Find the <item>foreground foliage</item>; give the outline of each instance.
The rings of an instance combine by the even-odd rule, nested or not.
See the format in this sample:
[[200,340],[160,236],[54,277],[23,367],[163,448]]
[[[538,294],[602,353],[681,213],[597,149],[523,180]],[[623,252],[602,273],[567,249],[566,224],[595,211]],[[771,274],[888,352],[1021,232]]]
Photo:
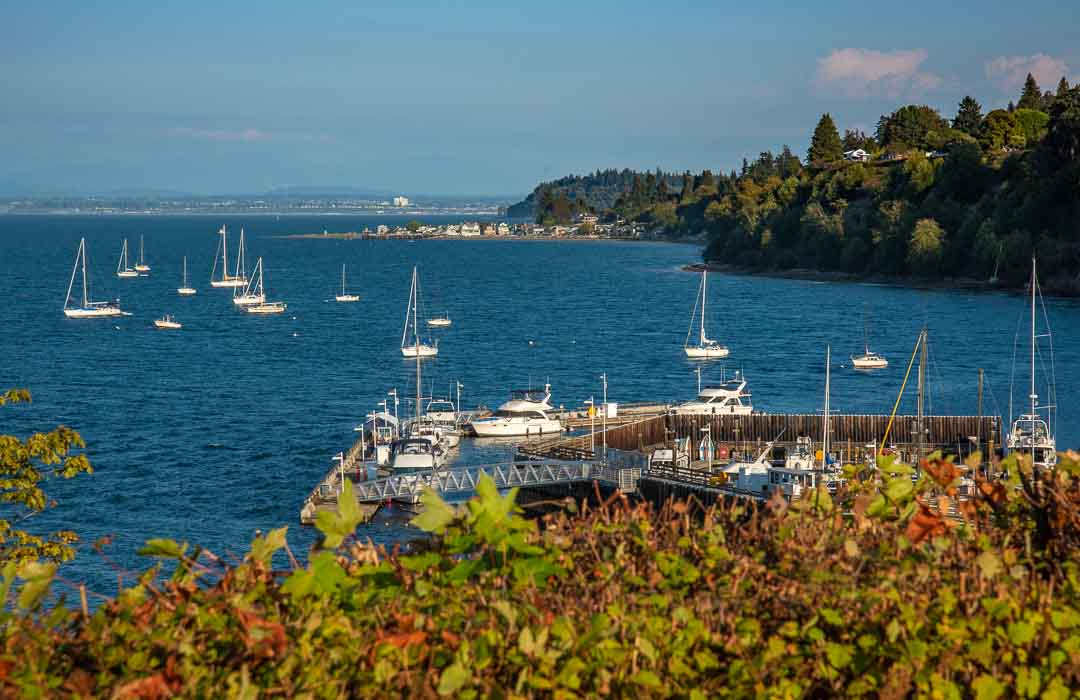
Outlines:
[[[475,499],[457,512],[430,493],[417,525],[434,535],[429,547],[393,555],[362,544],[350,535],[359,519],[348,487],[338,513],[319,520],[326,544],[301,568],[288,550],[284,528],[255,539],[243,563],[229,565],[208,552],[162,539],[149,542],[143,553],[176,563],[174,574],[160,582],[156,570],[90,615],[63,607],[40,609],[49,582],[46,572],[21,587],[16,611],[3,615],[0,657],[0,695],[26,697],[62,694],[143,698],[276,695],[293,697],[476,696],[802,697],[931,695],[944,698],[1017,696],[1065,699],[1080,682],[1080,584],[1076,546],[1080,541],[1080,455],[1069,454],[1051,479],[1037,481],[1019,465],[1009,464],[1013,482],[977,482],[978,499],[959,504],[959,521],[936,514],[954,506],[958,467],[940,459],[925,463],[916,484],[910,467],[884,461],[874,479],[858,484],[835,502],[823,490],[791,504],[776,500],[759,509],[743,502],[702,510],[681,502],[658,511],[617,499],[578,515],[553,513],[539,523],[521,518],[512,493],[503,497],[486,481]],[[9,566],[0,589],[8,597],[15,575]],[[288,568],[274,570],[275,553]]]

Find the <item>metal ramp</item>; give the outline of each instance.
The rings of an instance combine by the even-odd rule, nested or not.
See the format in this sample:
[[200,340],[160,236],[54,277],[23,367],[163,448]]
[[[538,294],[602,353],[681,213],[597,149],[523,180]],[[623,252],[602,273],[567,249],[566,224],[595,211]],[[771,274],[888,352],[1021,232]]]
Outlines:
[[633,491],[642,471],[636,467],[629,468],[611,464],[605,465],[601,462],[518,462],[492,465],[480,465],[387,477],[354,483],[354,492],[358,503],[377,503],[395,499],[416,499],[428,486],[441,494],[449,494],[474,491],[482,475],[490,477],[498,489],[565,484],[597,480],[626,491]]

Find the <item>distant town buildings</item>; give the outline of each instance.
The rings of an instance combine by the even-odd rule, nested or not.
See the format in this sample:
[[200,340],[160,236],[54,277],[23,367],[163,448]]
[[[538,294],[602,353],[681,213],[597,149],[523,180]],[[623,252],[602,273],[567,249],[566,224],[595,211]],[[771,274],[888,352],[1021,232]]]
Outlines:
[[490,238],[503,237],[609,239],[624,239],[631,240],[655,237],[656,233],[642,223],[632,223],[621,220],[609,223],[589,220],[576,223],[545,226],[532,223],[511,223],[504,221],[469,221],[458,224],[424,224],[414,227],[378,225],[375,231],[364,229],[362,235],[366,237],[419,239],[426,238]]
[[407,197],[403,196],[395,196],[393,199],[393,206],[402,208],[410,205],[410,201]]
[[481,230],[479,224],[475,222],[471,222],[467,223],[462,223],[460,230],[460,235],[463,237],[477,237],[481,235]]

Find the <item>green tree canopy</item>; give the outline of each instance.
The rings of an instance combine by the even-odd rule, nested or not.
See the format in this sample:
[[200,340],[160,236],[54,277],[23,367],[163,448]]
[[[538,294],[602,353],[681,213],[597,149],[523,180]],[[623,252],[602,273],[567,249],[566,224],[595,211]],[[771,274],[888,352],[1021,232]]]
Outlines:
[[[69,479],[81,473],[92,473],[92,468],[84,454],[72,454],[73,450],[84,447],[84,442],[77,432],[65,426],[60,426],[47,433],[36,433],[23,440],[11,435],[0,435],[0,501],[5,504],[4,512],[11,518],[0,519],[0,563],[29,561],[43,558],[57,562],[72,559],[75,553],[73,544],[79,540],[75,532],[61,531],[45,535],[36,535],[15,527],[19,522],[49,508],[50,502],[40,484],[48,476]],[[29,402],[32,396],[26,390],[11,390],[0,395],[0,405]]]
[[822,165],[840,160],[842,156],[842,147],[839,132],[829,113],[824,113],[819,121],[814,131],[808,153],[808,162],[812,165]]
[[924,218],[916,222],[909,244],[907,262],[909,271],[918,275],[935,275],[939,270],[943,248],[944,232],[940,225],[933,218]]
[[888,147],[903,146],[927,151],[931,147],[927,140],[927,134],[932,131],[946,129],[950,124],[933,108],[923,105],[905,105],[880,121],[876,138],[879,144]]
[[1073,168],[1080,167],[1080,83],[1070,89],[1055,101],[1049,116],[1048,133],[1043,143],[1051,156],[1052,168]]
[[974,137],[978,136],[982,124],[983,118],[981,110],[981,106],[972,96],[965,96],[959,104],[958,111],[956,116],[953,121],[953,128]]
[[405,226],[407,230],[414,233],[420,229],[422,225],[420,221],[414,219],[407,222]]
[[871,152],[876,150],[877,145],[872,137],[857,129],[846,129],[842,139],[842,150],[845,152],[858,149],[862,149]]
[[1016,109],[1028,109],[1037,110],[1042,107],[1042,93],[1037,82],[1031,73],[1027,73],[1025,83],[1019,101],[1016,105]]
[[1025,142],[1023,132],[1017,123],[1015,113],[998,109],[989,113],[984,121],[979,140],[985,150],[1000,150],[1007,147],[1014,148],[1022,148]]
[[1026,146],[1032,147],[1044,138],[1049,120],[1049,114],[1038,110],[1019,108],[1013,114],[1017,126],[1024,135]]
[[1068,92],[1070,88],[1068,82],[1064,76],[1060,80],[1058,84],[1055,96],[1059,98],[1064,96]]

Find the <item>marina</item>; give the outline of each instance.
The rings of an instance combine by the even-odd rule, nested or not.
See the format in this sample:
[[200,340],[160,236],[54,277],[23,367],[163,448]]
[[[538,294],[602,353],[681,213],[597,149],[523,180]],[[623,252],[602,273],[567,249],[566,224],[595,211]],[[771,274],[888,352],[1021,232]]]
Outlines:
[[[54,338],[65,351],[46,367],[19,343],[0,368],[17,383],[36,388],[34,405],[12,420],[33,430],[35,414],[65,415],[59,407],[90,391],[98,397],[93,404],[75,403],[67,419],[91,444],[117,446],[91,457],[107,497],[99,502],[75,490],[62,493],[66,518],[90,538],[120,532],[120,561],[133,564],[139,543],[121,537],[149,519],[157,533],[222,549],[243,541],[254,531],[297,519],[309,493],[339,464],[329,456],[351,447],[370,412],[412,419],[416,361],[399,350],[414,264],[422,280],[417,335],[439,339],[439,355],[422,361],[423,413],[453,423],[455,414],[492,415],[514,389],[551,387],[550,412],[562,426],[556,434],[493,438],[458,435],[458,446],[442,445],[436,481],[482,465],[602,461],[605,435],[610,461],[626,455],[646,465],[665,440],[693,438],[687,465],[696,479],[711,479],[734,460],[754,460],[773,439],[778,464],[801,429],[820,450],[825,345],[833,342],[830,448],[836,459],[864,455],[896,398],[919,327],[930,327],[924,412],[933,443],[961,444],[979,428],[949,423],[943,416],[978,418],[978,369],[984,369],[983,415],[1001,417],[994,439],[995,451],[1013,424],[1008,407],[1014,330],[1021,323],[1012,419],[1029,411],[1031,297],[898,289],[708,274],[707,331],[731,346],[728,359],[693,362],[680,350],[699,276],[681,270],[698,251],[692,246],[613,242],[495,246],[470,242],[382,240],[320,243],[274,236],[304,224],[291,221],[191,218],[33,218],[6,236],[51,236],[61,254],[28,258],[18,246],[5,248],[3,266],[30,299],[4,310],[14,325]],[[258,322],[206,284],[212,264],[209,240],[224,222],[228,233],[228,273],[234,275],[239,231],[264,258],[268,300],[288,301],[287,310]],[[89,247],[87,301],[121,298],[124,316],[72,322],[57,308],[83,232]],[[670,415],[712,387],[723,387],[737,376],[747,381],[751,416]],[[416,509],[405,496],[376,505],[360,536],[388,546],[414,536],[406,515]],[[131,284],[112,276],[124,230],[143,232],[157,273]],[[863,318],[842,309],[853,293],[872,311],[872,349],[890,358],[888,368],[855,372],[848,357],[863,349]],[[898,447],[911,440],[918,370],[914,369],[889,440]],[[1080,328],[1072,302],[1048,299],[1049,326],[1059,337]],[[591,494],[592,480],[526,487],[522,498]],[[1055,349],[1058,386],[1074,386],[1078,357],[1068,342]],[[1066,415],[1057,423],[1040,413],[1059,445],[1080,441],[1080,432]],[[704,426],[714,435],[715,459],[705,472],[699,450]],[[81,260],[75,265],[69,309],[82,306]],[[180,331],[155,331],[152,322],[168,312],[184,323]],[[363,295],[360,303],[336,304],[344,262],[347,291]],[[88,556],[73,565],[100,581],[110,577]],[[118,421],[141,425],[146,439],[129,440],[117,431]],[[539,300],[555,275],[566,280],[570,292]],[[813,313],[790,314],[780,299],[803,299]],[[372,482],[395,477],[374,467],[351,475]],[[191,296],[176,301],[186,255]],[[30,278],[17,271],[44,266],[57,274]],[[116,386],[140,386],[138,402],[113,390]],[[596,272],[604,267],[620,270],[618,286]],[[317,535],[308,528],[294,531],[302,548]],[[436,316],[454,319],[448,329],[426,326]],[[420,484],[433,477],[422,473],[398,482]],[[600,481],[601,492],[614,491],[614,481]],[[1046,333],[1040,305],[1038,335]]]

